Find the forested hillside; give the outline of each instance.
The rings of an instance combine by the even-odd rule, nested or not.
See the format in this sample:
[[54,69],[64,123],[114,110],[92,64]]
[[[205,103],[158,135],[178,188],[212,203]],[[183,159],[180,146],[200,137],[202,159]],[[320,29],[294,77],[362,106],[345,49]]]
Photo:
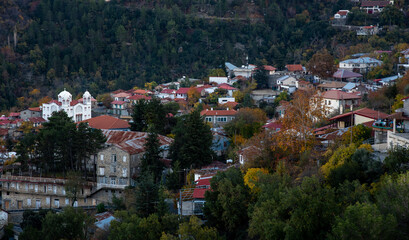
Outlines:
[[[313,1],[293,0],[262,0],[256,1],[234,0],[191,0],[133,1],[53,0],[21,1],[1,0],[0,9],[0,49],[0,69],[2,81],[0,87],[0,110],[9,109],[14,106],[21,107],[35,103],[24,103],[24,99],[16,99],[20,97],[27,97],[34,88],[40,89],[42,95],[55,96],[55,92],[65,87],[76,92],[88,90],[94,95],[119,88],[126,89],[136,86],[143,86],[146,81],[166,82],[185,75],[197,78],[205,77],[209,69],[223,66],[225,60],[239,65],[244,64],[247,54],[252,63],[263,61],[281,69],[286,63],[298,63],[307,61],[318,50],[325,47],[335,54],[338,44],[355,44],[369,40],[359,39],[352,33],[336,31],[330,24],[329,19],[338,10],[352,8],[352,2],[345,0],[338,1],[320,0]],[[387,41],[394,43],[406,41],[408,34],[395,31]]]

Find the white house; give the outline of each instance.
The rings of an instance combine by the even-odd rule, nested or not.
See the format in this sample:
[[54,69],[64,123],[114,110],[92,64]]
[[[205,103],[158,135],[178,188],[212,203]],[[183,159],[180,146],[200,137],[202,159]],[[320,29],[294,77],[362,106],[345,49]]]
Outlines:
[[349,12],[349,10],[339,10],[334,16],[335,19],[343,19],[347,18],[347,16]]
[[62,110],[66,112],[68,116],[72,118],[76,122],[82,121],[91,118],[91,102],[92,96],[87,90],[83,95],[82,101],[72,100],[72,96],[69,92],[64,89],[58,96],[58,100],[53,100],[49,102],[42,105],[42,116],[46,121],[51,116],[53,112],[61,111]]
[[351,59],[345,60],[339,63],[339,67],[340,69],[344,69],[349,71],[353,71],[361,73],[365,73],[378,66],[382,65],[383,62],[379,60],[373,58],[367,57],[360,57],[362,58]]
[[363,0],[361,3],[361,9],[365,11],[369,14],[379,13],[382,12],[383,8],[390,4],[393,4],[393,1],[371,1]]
[[354,93],[350,93],[344,92],[340,90],[330,90],[322,93],[321,97],[324,104],[327,107],[328,115],[339,110],[341,115],[345,111],[343,110],[350,108],[351,106],[354,107],[359,106],[361,98],[362,97]]

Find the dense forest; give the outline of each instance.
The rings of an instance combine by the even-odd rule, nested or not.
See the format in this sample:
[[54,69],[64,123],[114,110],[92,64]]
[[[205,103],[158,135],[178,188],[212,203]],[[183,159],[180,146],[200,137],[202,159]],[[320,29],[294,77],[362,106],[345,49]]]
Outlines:
[[[36,0],[1,0],[0,9],[0,110],[9,110],[14,106],[21,108],[37,103],[26,103],[19,97],[27,97],[34,88],[40,89],[42,95],[52,97],[64,87],[76,93],[88,90],[94,95],[119,88],[126,89],[136,86],[143,87],[144,83],[154,81],[158,83],[170,81],[184,75],[197,78],[206,77],[209,69],[223,67],[225,60],[241,66],[248,55],[250,63],[265,62],[281,69],[288,63],[306,63],[317,50],[326,48],[337,57],[344,57],[345,47],[368,42],[368,38],[358,38],[354,32],[340,31],[331,26],[330,19],[338,9],[350,9],[355,6],[348,0],[333,1],[327,0],[306,1],[298,0],[291,1],[198,0],[128,1]],[[405,41],[409,38],[407,33],[394,28],[384,33],[380,40],[376,38],[369,42],[373,48],[388,48],[392,45]],[[353,21],[362,23],[367,21],[357,16]],[[400,27],[405,27],[407,20],[404,15],[404,20]],[[396,1],[403,5],[405,1]]]

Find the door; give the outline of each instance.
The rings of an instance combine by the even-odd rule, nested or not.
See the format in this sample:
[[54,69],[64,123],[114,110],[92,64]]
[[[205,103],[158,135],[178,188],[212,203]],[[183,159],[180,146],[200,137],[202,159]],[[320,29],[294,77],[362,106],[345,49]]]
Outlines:
[[36,207],[38,210],[41,206],[41,200],[36,200]]
[[23,205],[23,202],[21,201],[17,201],[17,205],[18,209],[22,209]]
[[5,209],[5,210],[9,210],[10,205],[10,201],[5,201],[4,203],[5,207],[4,205]]

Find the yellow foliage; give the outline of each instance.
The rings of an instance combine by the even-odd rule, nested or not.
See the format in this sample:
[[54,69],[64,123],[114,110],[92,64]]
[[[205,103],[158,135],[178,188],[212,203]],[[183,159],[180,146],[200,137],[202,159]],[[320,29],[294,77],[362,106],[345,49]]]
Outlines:
[[242,136],[237,134],[238,135],[234,135],[232,138],[234,145],[238,146],[242,145],[246,143],[246,139]]
[[362,144],[357,148],[360,149],[365,149],[370,152],[372,153],[373,151],[373,149],[371,145],[369,144]]
[[267,170],[263,168],[249,168],[247,172],[244,177],[244,183],[250,188],[253,193],[256,193],[260,191],[261,190],[254,185],[259,181],[261,175],[264,174],[268,174],[268,170]]
[[[345,160],[349,159],[354,153],[355,152],[357,148],[355,144],[351,144],[348,146],[342,145],[337,149],[335,150],[333,155],[331,157],[328,162],[321,167],[321,171],[325,177],[328,177],[330,173],[333,169],[335,169],[344,164]],[[366,145],[368,144],[364,144],[363,143],[362,148],[366,148],[367,146]]]
[[233,92],[233,97],[234,97],[236,102],[240,103],[243,102],[244,97],[244,93],[238,90],[238,91]]
[[34,89],[28,94],[35,97],[39,96],[40,92],[40,90],[38,89]]

